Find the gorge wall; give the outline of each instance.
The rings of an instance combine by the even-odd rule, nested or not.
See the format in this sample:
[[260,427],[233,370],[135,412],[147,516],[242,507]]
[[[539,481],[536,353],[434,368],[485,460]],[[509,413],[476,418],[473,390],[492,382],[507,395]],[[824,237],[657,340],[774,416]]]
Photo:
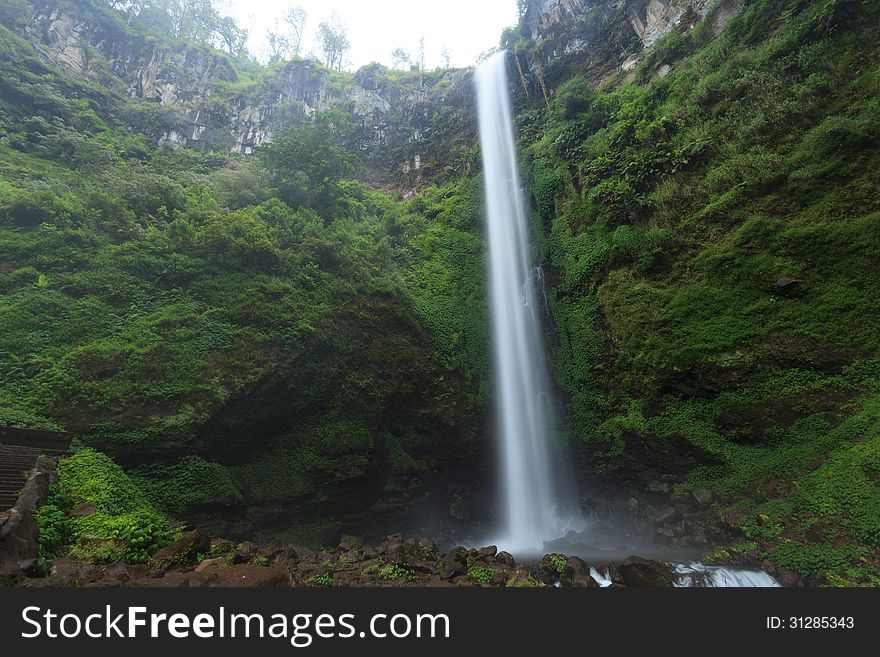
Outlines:
[[[166,141],[192,148],[230,151],[250,156],[283,127],[317,111],[339,106],[351,112],[358,126],[355,147],[368,163],[368,177],[377,184],[406,188],[425,180],[469,172],[471,165],[465,153],[476,143],[470,70],[463,69],[397,74],[376,63],[363,67],[352,76],[333,72],[313,60],[298,59],[246,74],[227,55],[208,48],[134,33],[111,11],[97,9],[91,0],[72,2],[34,0],[35,15],[19,27],[45,63],[110,88],[125,97],[147,103],[150,109],[131,114],[131,128],[160,142]],[[685,28],[712,10],[718,32],[743,0],[541,0],[530,5],[522,22],[532,41],[525,65],[529,80],[524,82],[534,95],[552,96],[553,89],[575,72],[590,68],[597,82],[620,67],[632,71],[642,51],[671,30]]]
[[[473,141],[474,129],[470,114],[470,72],[466,70],[437,70],[433,72],[396,74],[377,64],[362,67],[354,76],[331,71],[315,61],[297,58],[259,71],[252,75],[240,73],[227,55],[209,48],[133,33],[112,11],[97,11],[90,0],[62,3],[44,0],[32,2],[36,14],[18,29],[34,46],[43,62],[116,91],[121,95],[151,104],[150,120],[133,123],[130,127],[160,142],[166,141],[197,149],[228,150],[249,156],[286,125],[333,106],[349,110],[359,127],[354,146],[363,156],[375,183],[412,183],[423,175],[434,176],[456,163],[448,157],[449,147]],[[430,147],[441,139],[446,144],[443,149]]]

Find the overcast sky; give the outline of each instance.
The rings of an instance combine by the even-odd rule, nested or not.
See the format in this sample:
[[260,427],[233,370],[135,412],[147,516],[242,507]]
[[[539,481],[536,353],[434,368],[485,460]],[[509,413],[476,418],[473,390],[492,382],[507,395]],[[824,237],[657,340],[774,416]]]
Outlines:
[[347,69],[353,70],[374,60],[388,66],[392,65],[391,51],[400,46],[414,57],[418,51],[419,37],[425,35],[426,68],[431,69],[444,64],[442,50],[447,47],[451,52],[451,66],[462,67],[474,64],[478,55],[497,45],[503,29],[517,23],[517,0],[225,0],[229,14],[251,33],[250,50],[259,56],[265,52],[265,34],[276,18],[283,16],[290,5],[300,5],[308,13],[302,55],[320,52],[314,37],[319,22],[335,12],[347,26],[351,47]]

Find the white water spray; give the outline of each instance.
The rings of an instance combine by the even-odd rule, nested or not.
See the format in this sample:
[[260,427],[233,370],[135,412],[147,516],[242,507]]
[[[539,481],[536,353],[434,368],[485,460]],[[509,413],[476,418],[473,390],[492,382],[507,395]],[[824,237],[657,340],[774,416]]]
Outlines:
[[541,316],[544,305],[541,270],[531,265],[528,223],[516,160],[512,118],[504,51],[493,56],[478,68],[476,75],[490,253],[490,289],[501,446],[504,516],[506,527],[498,543],[508,550],[522,552],[541,550],[544,541],[560,536],[565,529],[560,512],[560,492],[555,484],[551,439],[553,427],[550,390],[541,331]]

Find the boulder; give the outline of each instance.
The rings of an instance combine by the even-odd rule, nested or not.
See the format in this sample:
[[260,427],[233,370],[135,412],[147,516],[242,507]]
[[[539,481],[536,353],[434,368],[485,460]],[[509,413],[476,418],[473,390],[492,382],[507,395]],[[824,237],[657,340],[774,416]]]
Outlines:
[[657,525],[670,524],[678,522],[682,517],[681,511],[675,507],[669,507],[659,511],[654,518],[654,524]]
[[492,545],[492,546],[483,547],[478,550],[479,557],[484,558],[494,558],[497,554],[498,550],[496,546]]
[[228,564],[224,557],[217,557],[215,558],[207,559],[203,561],[195,568],[195,572],[200,573],[204,572],[206,570],[220,567],[224,567]]
[[501,551],[496,555],[495,559],[498,564],[511,568],[515,567],[516,563],[514,557],[509,553],[505,551]]
[[784,587],[796,587],[802,585],[800,574],[792,570],[780,567],[777,567],[776,577]]
[[804,282],[803,279],[801,279],[785,276],[781,276],[773,286],[773,291],[777,294],[784,296],[792,296],[797,292]]
[[116,563],[108,565],[104,568],[103,577],[109,584],[123,585],[127,583],[133,578],[130,570],[128,564],[124,563]]
[[418,544],[421,549],[433,552],[437,549],[434,541],[427,538],[423,538],[419,540]]
[[713,504],[715,497],[713,491],[707,488],[697,488],[692,493],[693,496],[698,503],[704,507]]
[[537,577],[544,585],[549,586],[555,585],[560,578],[564,571],[564,564],[567,558],[558,553],[546,554],[537,567]]
[[41,460],[30,474],[13,507],[5,511],[0,519],[0,586],[10,586],[15,584],[28,574],[35,574],[38,555],[38,528],[33,515],[35,510],[47,501],[49,486],[55,480],[54,463]]
[[617,566],[617,571],[626,586],[635,587],[672,587],[675,577],[671,570],[661,563],[632,556]]
[[343,534],[340,539],[339,547],[347,551],[357,550],[363,547],[364,543],[364,538],[360,536],[356,536]]
[[257,556],[259,556],[259,547],[254,542],[246,541],[237,546],[233,555],[233,563],[236,564],[246,563],[252,561]]
[[292,568],[301,561],[300,549],[293,545],[288,545],[275,556],[275,563]]
[[162,548],[154,554],[150,564],[150,571],[153,576],[158,576],[171,569],[189,567],[196,563],[198,555],[210,551],[210,538],[198,531],[184,532],[178,539],[169,545]]
[[84,586],[90,583],[98,581],[104,577],[104,573],[100,567],[68,558],[58,558],[53,560],[49,575],[53,586],[75,587]]
[[577,557],[572,556],[567,559],[562,575],[560,577],[560,582],[563,586],[567,586],[583,588],[599,588],[599,584],[591,577],[589,567],[584,561]]
[[69,513],[69,517],[84,517],[92,515],[98,511],[97,505],[90,503],[83,503],[73,509]]
[[403,543],[399,542],[388,543],[385,549],[385,557],[389,562],[402,565],[407,562],[406,551]]
[[207,569],[201,573],[207,577],[207,586],[214,587],[286,587],[295,585],[295,581],[290,572],[286,567],[276,565],[272,566],[259,566],[251,564],[240,564],[227,567],[221,567],[215,566]]
[[278,545],[268,545],[259,547],[257,556],[270,561],[274,559],[283,552],[284,548]]
[[456,552],[448,552],[443,559],[443,564],[440,577],[447,580],[460,576],[466,575],[468,569],[467,565],[467,561]]

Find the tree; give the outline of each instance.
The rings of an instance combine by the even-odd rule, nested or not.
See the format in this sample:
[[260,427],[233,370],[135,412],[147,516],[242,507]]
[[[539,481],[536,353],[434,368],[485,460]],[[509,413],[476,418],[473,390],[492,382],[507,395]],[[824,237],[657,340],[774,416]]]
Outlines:
[[442,56],[444,61],[445,69],[451,69],[451,63],[452,51],[448,48],[444,48],[442,51]]
[[305,206],[313,209],[324,217],[332,217],[342,195],[341,181],[360,167],[360,160],[347,145],[354,135],[356,127],[350,116],[337,108],[314,114],[312,118],[299,125],[291,126],[279,135],[261,151],[261,157],[266,167],[272,174],[281,199],[293,208]]
[[0,23],[12,26],[19,26],[24,25],[31,20],[34,14],[33,8],[28,0],[4,0],[0,5]]
[[393,50],[391,54],[392,58],[392,64],[394,68],[402,67],[405,70],[409,68],[411,60],[410,55],[402,48],[398,47]]
[[105,0],[109,6],[125,15],[127,23],[145,32],[163,32],[178,38],[197,43],[217,47],[234,56],[245,55],[248,31],[240,27],[232,17],[221,14],[221,9],[226,6],[226,0]]
[[247,47],[248,31],[239,27],[233,18],[229,17],[223,17],[220,21],[217,27],[217,37],[223,50],[234,56],[244,56],[247,52]]
[[327,67],[334,70],[343,70],[345,55],[350,48],[350,44],[345,26],[334,12],[329,21],[324,19],[318,26],[318,39]]
[[423,35],[419,39],[419,57],[420,55],[419,64],[419,70],[424,72],[425,68],[425,39]]
[[290,53],[293,55],[299,55],[301,50],[302,42],[307,16],[306,12],[299,4],[288,7],[284,20],[288,27]]
[[285,32],[281,29],[279,20],[275,17],[275,23],[274,30],[267,30],[268,61],[270,64],[287,59],[290,51],[290,45],[289,40]]
[[290,5],[281,21],[276,17],[274,23],[274,28],[267,31],[268,57],[269,63],[273,63],[291,58],[300,54],[307,15],[304,9],[298,5]]

